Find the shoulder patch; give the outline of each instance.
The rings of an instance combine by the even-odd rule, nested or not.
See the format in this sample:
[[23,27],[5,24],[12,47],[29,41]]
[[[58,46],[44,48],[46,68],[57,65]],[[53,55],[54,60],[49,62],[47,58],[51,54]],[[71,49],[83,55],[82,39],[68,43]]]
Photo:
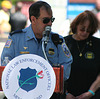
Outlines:
[[11,36],[14,34],[18,33],[22,33],[24,31],[20,30],[16,30],[8,34]]
[[6,41],[5,48],[9,48],[12,42],[12,41],[13,40],[9,39]]
[[70,53],[68,48],[66,44],[64,43],[62,43],[62,48],[66,56],[69,57],[71,56],[71,53]]

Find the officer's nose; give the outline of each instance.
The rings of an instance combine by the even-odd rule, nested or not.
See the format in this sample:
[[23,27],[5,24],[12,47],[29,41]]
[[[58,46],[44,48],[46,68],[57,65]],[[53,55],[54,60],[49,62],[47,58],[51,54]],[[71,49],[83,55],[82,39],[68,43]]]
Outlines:
[[49,26],[53,25],[52,24],[51,20],[46,24]]

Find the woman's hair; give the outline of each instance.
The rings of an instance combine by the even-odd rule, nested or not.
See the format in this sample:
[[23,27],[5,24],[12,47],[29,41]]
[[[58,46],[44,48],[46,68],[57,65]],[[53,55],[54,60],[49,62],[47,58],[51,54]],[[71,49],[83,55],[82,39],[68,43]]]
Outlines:
[[48,13],[49,15],[51,11],[51,6],[47,3],[43,1],[38,1],[34,3],[30,6],[29,11],[29,18],[31,22],[31,16],[35,16],[37,19],[40,15],[40,8],[43,7],[44,7],[44,8]]
[[78,15],[72,22],[70,26],[72,32],[75,34],[77,30],[77,26],[80,24],[82,24],[87,20],[89,20],[90,23],[88,29],[89,27],[90,33],[90,35],[92,35],[97,31],[99,24],[99,23],[95,15],[92,11],[87,10],[83,12]]

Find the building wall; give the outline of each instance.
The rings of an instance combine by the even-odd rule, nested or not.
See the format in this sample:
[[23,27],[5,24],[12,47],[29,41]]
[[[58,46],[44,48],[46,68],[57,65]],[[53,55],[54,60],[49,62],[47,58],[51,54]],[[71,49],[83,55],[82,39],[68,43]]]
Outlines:
[[69,0],[70,3],[95,3],[96,0]]

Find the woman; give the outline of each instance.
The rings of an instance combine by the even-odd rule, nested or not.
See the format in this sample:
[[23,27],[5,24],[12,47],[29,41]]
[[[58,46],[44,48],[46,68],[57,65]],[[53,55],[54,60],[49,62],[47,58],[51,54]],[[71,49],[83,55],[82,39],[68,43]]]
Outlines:
[[96,79],[96,78],[100,77],[99,72],[100,74],[100,39],[93,37],[92,35],[97,31],[98,27],[98,21],[95,15],[90,11],[86,10],[77,16],[73,21],[70,26],[71,30],[73,33],[73,35],[71,35],[64,37],[67,45],[69,48],[71,52],[73,57],[73,61],[72,65],[70,79],[69,77],[68,84],[66,94],[66,99],[100,99],[100,92],[99,88],[100,84],[100,79]]

